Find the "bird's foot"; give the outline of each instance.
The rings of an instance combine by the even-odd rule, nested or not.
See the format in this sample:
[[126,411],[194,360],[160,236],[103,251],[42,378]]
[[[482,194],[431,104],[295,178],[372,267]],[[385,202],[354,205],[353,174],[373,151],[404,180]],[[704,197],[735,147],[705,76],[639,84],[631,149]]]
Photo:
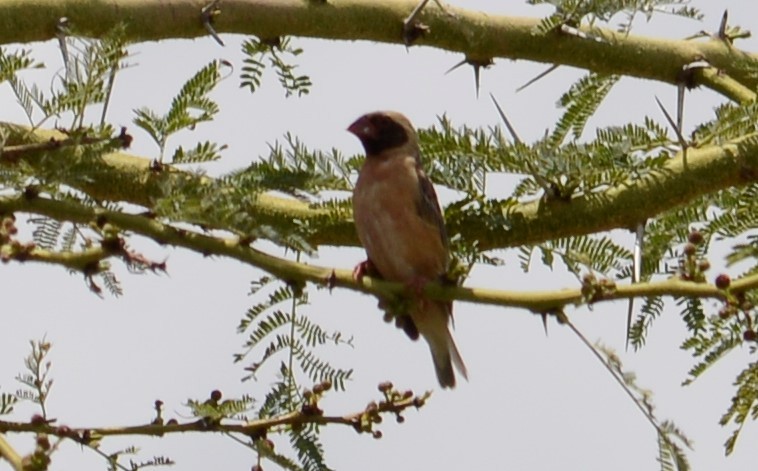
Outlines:
[[353,271],[352,275],[354,280],[360,283],[364,276],[368,276],[376,278],[381,276],[373,263],[370,259],[366,259],[366,260],[356,265]]

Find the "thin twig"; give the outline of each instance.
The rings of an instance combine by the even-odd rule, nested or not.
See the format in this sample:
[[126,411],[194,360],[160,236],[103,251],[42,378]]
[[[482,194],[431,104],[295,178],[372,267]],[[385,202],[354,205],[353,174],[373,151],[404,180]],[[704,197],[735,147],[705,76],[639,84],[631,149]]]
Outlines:
[[591,344],[585,336],[571,323],[569,319],[564,316],[562,322],[569,326],[569,327],[581,341],[603,365],[603,366],[620,386],[655,429],[659,436],[665,436],[663,431],[658,424],[656,420],[649,411],[645,409],[640,401],[636,398],[634,394],[624,381],[608,363],[595,346]]

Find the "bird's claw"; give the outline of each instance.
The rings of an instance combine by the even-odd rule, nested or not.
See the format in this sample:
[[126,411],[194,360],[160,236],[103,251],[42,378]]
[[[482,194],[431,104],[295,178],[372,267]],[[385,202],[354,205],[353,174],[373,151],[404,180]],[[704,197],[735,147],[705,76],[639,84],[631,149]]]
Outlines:
[[353,270],[352,275],[354,280],[362,284],[362,279],[366,276],[374,277],[378,277],[378,272],[375,266],[371,260],[368,259],[364,261],[357,264]]

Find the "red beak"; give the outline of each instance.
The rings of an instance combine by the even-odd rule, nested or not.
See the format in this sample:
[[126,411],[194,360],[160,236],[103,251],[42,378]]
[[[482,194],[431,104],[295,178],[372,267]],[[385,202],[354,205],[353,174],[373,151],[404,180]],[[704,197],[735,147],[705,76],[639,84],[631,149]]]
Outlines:
[[359,118],[348,127],[347,131],[353,134],[361,140],[365,137],[370,136],[372,129],[368,121],[365,116]]

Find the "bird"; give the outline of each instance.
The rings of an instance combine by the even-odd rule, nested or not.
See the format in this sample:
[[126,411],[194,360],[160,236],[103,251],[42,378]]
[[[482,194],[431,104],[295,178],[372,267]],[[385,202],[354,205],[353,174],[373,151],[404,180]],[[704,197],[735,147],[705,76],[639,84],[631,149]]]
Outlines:
[[359,238],[367,254],[367,260],[355,267],[354,276],[360,279],[366,272],[377,273],[385,280],[403,283],[416,290],[407,314],[410,319],[402,327],[411,338],[421,335],[429,345],[438,381],[442,388],[454,388],[457,382],[452,366],[467,380],[467,371],[450,330],[452,319],[452,302],[423,298],[422,289],[427,282],[442,280],[447,271],[450,260],[449,246],[444,220],[433,184],[423,170],[417,133],[408,119],[400,113],[392,111],[378,111],[362,115],[346,129],[358,138],[362,144],[366,155],[353,190],[352,204],[354,221]]

